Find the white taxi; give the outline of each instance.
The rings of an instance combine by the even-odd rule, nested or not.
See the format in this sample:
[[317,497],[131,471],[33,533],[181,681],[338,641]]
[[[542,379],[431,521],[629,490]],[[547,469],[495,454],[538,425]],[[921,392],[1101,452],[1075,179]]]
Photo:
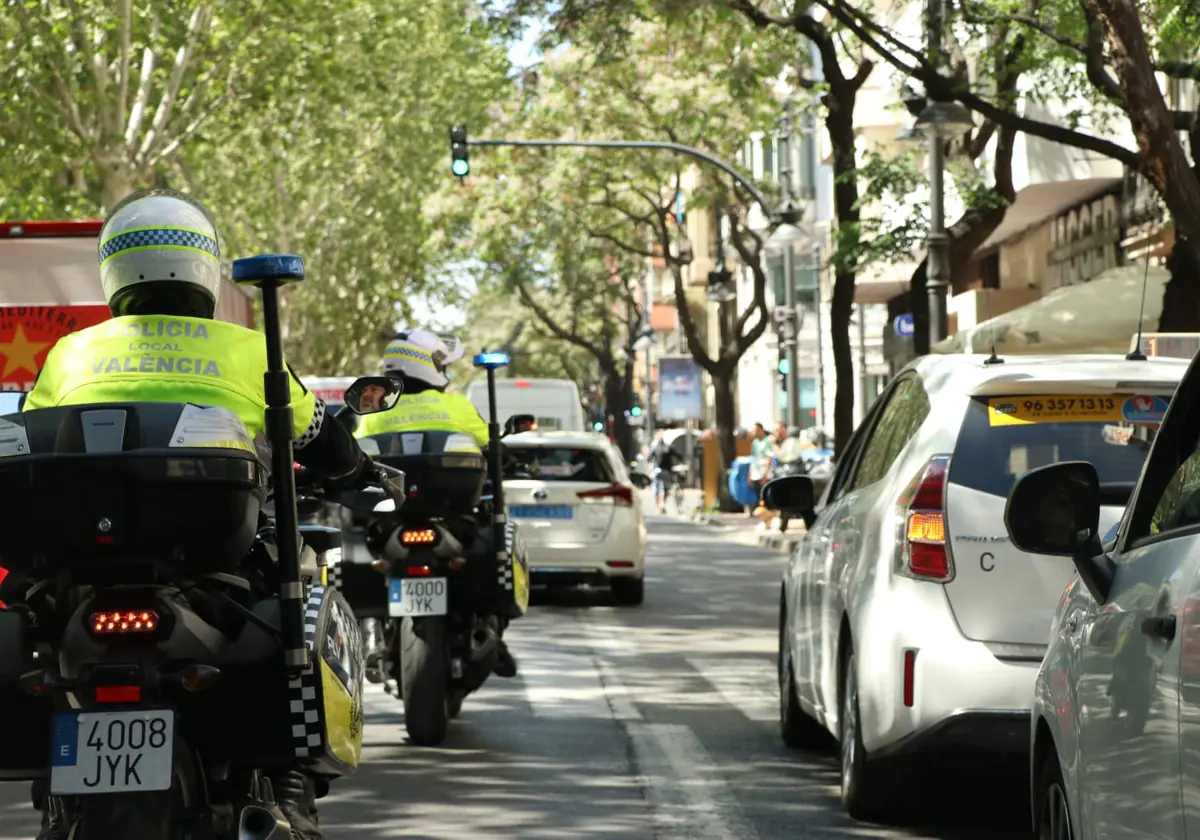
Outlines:
[[831,735],[841,743],[843,801],[853,817],[876,818],[911,800],[924,771],[938,773],[950,758],[988,759],[998,754],[1023,755],[1028,748],[1028,725],[1034,681],[1046,650],[1051,617],[1073,573],[1069,565],[1019,549],[1004,532],[1005,501],[1017,477],[1037,467],[1077,459],[1094,461],[1101,476],[1103,509],[1098,513],[1104,530],[1119,518],[1142,467],[1150,441],[1187,364],[1177,359],[1129,360],[1120,356],[1010,357],[992,364],[981,356],[929,356],[913,362],[894,379],[850,441],[821,500],[813,505],[811,480],[805,476],[780,478],[767,487],[767,506],[804,517],[808,526],[785,571],[780,600],[780,677],[782,733],[789,746],[816,746]]
[[510,435],[503,440],[509,467],[504,484],[508,516],[519,521],[527,543],[531,582],[536,586],[607,585],[618,602],[634,606],[643,602],[646,526],[636,490],[650,483],[644,475],[628,473],[618,448],[605,436],[588,432],[536,431]]

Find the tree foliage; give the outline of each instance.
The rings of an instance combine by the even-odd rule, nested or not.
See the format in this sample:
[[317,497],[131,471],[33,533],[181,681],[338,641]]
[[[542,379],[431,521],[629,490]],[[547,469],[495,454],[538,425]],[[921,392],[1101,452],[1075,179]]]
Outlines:
[[454,185],[445,164],[448,126],[461,120],[482,127],[491,104],[508,92],[505,43],[474,0],[450,0],[432,5],[411,0],[279,3],[274,0],[37,0],[8,0],[0,31],[16,47],[5,58],[6,77],[17,80],[0,132],[0,214],[13,218],[92,216],[132,189],[164,183],[197,195],[214,210],[227,253],[294,252],[306,257],[309,280],[286,291],[285,326],[289,354],[298,370],[325,375],[359,372],[363,358],[387,340],[410,295],[437,290],[433,281],[453,251],[469,212],[445,190]]
[[[616,271],[588,270],[588,283],[615,278],[616,297],[632,298],[630,282],[656,259],[675,286],[675,300],[689,351],[712,378],[717,395],[718,426],[727,437],[732,454],[733,406],[731,384],[738,360],[769,324],[764,292],[766,278],[759,259],[763,239],[746,225],[751,202],[724,179],[676,154],[649,151],[516,149],[489,153],[486,170],[477,165],[477,172],[493,180],[481,189],[503,198],[502,222],[488,218],[482,223],[503,238],[517,235],[511,222],[540,227],[542,241],[525,256],[528,265],[544,247],[559,255],[550,274],[560,285],[573,279],[565,267],[583,265],[570,237],[587,237],[592,260],[601,254]],[[520,102],[509,110],[496,130],[505,136],[598,140],[654,140],[693,146],[727,160],[735,159],[752,131],[772,128],[780,110],[773,83],[791,71],[787,42],[730,24],[731,12],[712,7],[697,10],[688,20],[645,20],[632,22],[621,39],[614,39],[604,25],[575,27],[558,33],[571,40],[553,47],[535,76],[528,75]],[[732,228],[732,244],[754,275],[754,294],[712,351],[687,290],[688,267],[697,248],[676,221],[677,197],[685,193],[686,213],[711,214],[718,199]],[[579,306],[576,287],[556,291],[571,306]],[[572,311],[559,307],[559,325],[567,324]],[[555,229],[568,234],[556,239]]]

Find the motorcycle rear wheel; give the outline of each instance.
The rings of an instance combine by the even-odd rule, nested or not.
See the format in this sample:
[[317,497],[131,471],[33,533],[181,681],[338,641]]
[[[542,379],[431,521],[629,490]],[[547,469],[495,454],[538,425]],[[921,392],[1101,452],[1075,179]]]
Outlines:
[[177,735],[175,747],[175,764],[172,790],[149,793],[102,795],[77,798],[79,818],[69,836],[70,840],[104,840],[123,837],[150,840],[172,840],[172,817],[178,812],[193,812],[208,805],[207,792],[202,771],[194,751]]
[[451,717],[446,643],[446,617],[432,617],[415,620],[409,616],[402,620],[400,628],[401,668],[400,680],[405,716],[405,727],[411,741],[418,746],[437,746],[445,739]]

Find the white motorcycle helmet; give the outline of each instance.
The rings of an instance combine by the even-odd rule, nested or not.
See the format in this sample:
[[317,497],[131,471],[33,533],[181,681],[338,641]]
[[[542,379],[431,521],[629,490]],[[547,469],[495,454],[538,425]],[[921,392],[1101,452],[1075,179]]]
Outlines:
[[102,287],[113,316],[136,314],[176,315],[209,318],[214,317],[221,281],[220,253],[215,223],[205,207],[187,195],[166,189],[153,189],[132,194],[117,204],[106,216],[99,239],[99,256]]
[[448,365],[463,357],[463,345],[457,338],[450,336],[443,337],[422,328],[400,331],[386,347],[383,360],[383,370],[385,374],[399,375],[424,382],[441,391],[450,383],[445,371]]

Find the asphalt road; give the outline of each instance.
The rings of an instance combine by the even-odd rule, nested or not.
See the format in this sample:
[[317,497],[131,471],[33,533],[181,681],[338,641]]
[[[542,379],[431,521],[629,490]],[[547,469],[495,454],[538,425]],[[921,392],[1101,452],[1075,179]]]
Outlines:
[[[783,556],[719,537],[715,528],[651,516],[646,604],[636,608],[610,607],[603,592],[583,592],[537,600],[529,615],[510,629],[509,643],[520,659],[521,675],[510,681],[494,679],[470,699],[442,749],[408,747],[400,703],[373,686],[368,696],[365,759],[356,776],[337,783],[321,805],[326,838],[441,840],[540,838],[692,840],[778,840],[813,837],[912,837],[993,840],[1028,837],[1027,783],[1019,772],[995,771],[929,781],[927,803],[911,826],[880,826],[852,822],[841,813],[834,756],[797,753],[784,747],[778,735],[775,669],[777,598]],[[0,785],[0,840],[32,837],[36,829],[25,785]]]

